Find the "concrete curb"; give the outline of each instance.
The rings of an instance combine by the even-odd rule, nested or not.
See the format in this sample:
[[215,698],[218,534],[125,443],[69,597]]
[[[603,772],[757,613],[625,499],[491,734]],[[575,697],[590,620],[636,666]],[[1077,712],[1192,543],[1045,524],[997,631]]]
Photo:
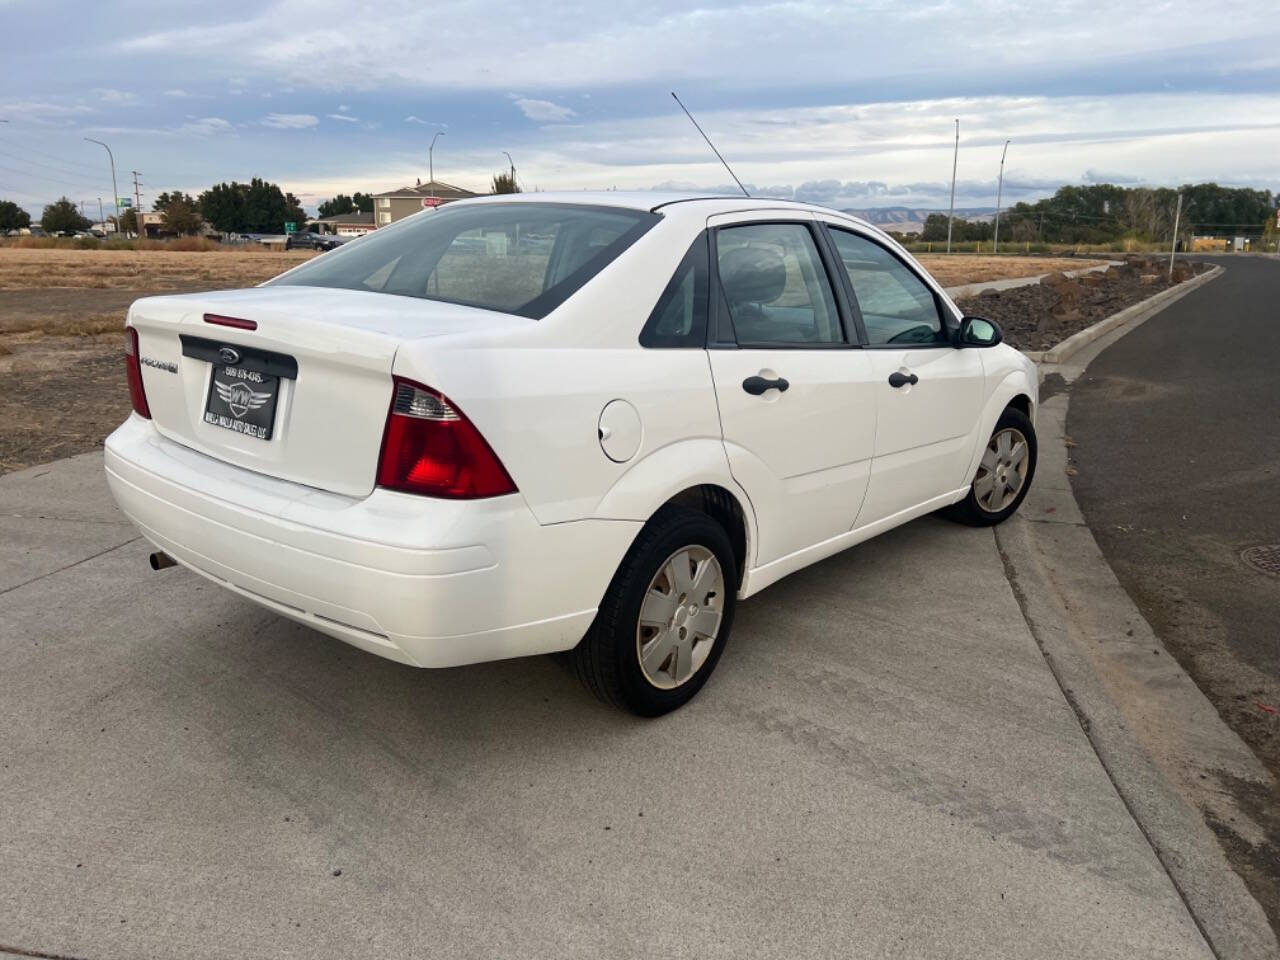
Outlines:
[[[1064,390],[1046,398],[1037,412],[1040,455],[1035,482],[1018,515],[996,529],[995,538],[1011,584],[1035,640],[1118,793],[1149,842],[1213,952],[1220,958],[1276,958],[1280,948],[1268,921],[1205,822],[1205,813],[1241,824],[1248,817],[1233,806],[1228,792],[1215,787],[1221,777],[1267,782],[1269,775],[1242,740],[1224,723],[1203,693],[1167,652],[1108,566],[1075,500],[1069,478],[1065,427],[1069,397]],[[1223,272],[1218,269],[1156,296],[1085,331],[1106,327],[1071,350],[1093,347],[1070,368],[1041,368],[1042,376],[1074,380],[1097,354],[1177,299]]]
[[1197,288],[1221,275],[1223,268],[1216,265],[1204,273],[1158,293],[1149,298],[1116,313],[1075,334],[1046,351],[1024,351],[1025,355],[1037,363],[1059,364],[1087,346],[1146,311],[1156,312]]
[[[945,292],[953,299],[976,295],[987,290],[1004,290],[1037,284],[1049,273],[1031,276],[966,284],[945,288]],[[1124,262],[1111,260],[1098,265],[1068,271],[1064,271],[1064,275],[1072,278],[1095,272],[1104,272],[1114,266],[1121,266]]]

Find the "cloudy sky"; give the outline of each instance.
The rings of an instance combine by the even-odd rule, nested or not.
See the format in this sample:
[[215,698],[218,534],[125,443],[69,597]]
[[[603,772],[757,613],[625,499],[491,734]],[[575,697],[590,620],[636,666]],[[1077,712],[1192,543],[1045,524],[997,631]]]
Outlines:
[[313,203],[338,191],[381,191],[428,178],[428,145],[437,130],[436,177],[480,191],[511,154],[524,189],[723,187],[729,179],[668,95],[675,88],[752,190],[850,207],[947,205],[955,118],[961,119],[957,206],[993,206],[1001,145],[1011,137],[1004,194],[1014,200],[1045,195],[1064,182],[1172,183],[1208,180],[1280,190],[1280,23],[1266,3],[949,2],[823,2],[819,0],[587,3],[563,2],[335,2],[331,0],[223,0],[219,2],[0,0],[5,49],[0,92],[0,194],[34,210],[60,195],[109,203],[111,188],[105,151],[81,138],[105,140],[115,153],[121,193],[139,170],[145,207],[162,190],[199,191],[215,181],[265,176]]

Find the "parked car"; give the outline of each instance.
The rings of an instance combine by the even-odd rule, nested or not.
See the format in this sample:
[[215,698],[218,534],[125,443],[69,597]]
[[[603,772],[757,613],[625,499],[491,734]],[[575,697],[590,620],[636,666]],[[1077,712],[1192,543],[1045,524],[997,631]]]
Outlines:
[[310,231],[303,231],[287,235],[286,244],[286,249],[313,249],[323,251],[335,249],[343,244],[346,238]]
[[119,506],[156,548],[153,567],[177,561],[253,602],[380,656],[427,668],[566,650],[593,692],[640,715],[658,715],[682,705],[703,686],[729,641],[736,607],[789,573],[937,509],[966,524],[997,524],[1018,509],[1035,474],[1037,379],[1032,363],[1004,343],[994,321],[963,315],[919,264],[880,229],[834,210],[783,201],[601,193],[460,200],[432,214],[410,217],[253,289],[145,298],[131,306],[125,331],[132,416],[106,440],[106,476]]

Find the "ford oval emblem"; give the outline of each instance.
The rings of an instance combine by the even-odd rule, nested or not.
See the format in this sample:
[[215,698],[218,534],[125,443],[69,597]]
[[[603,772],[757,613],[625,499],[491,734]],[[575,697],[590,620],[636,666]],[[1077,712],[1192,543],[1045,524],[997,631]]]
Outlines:
[[228,346],[222,346],[219,351],[219,355],[221,362],[227,365],[235,365],[240,361],[241,357],[240,353],[236,350]]

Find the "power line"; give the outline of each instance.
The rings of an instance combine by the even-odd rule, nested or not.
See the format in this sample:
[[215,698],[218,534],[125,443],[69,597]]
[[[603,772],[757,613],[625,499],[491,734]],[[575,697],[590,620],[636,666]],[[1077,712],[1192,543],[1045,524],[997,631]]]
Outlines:
[[79,190],[90,189],[102,189],[102,184],[91,184],[87,182],[80,184],[72,184],[66,179],[45,176],[27,171],[4,166],[0,166],[0,170],[23,177],[34,178],[72,187]]
[[[50,176],[44,173],[38,173],[18,168],[4,167],[8,170],[21,176],[33,177],[59,183],[68,184],[83,189],[102,189],[101,181],[95,182],[77,175],[66,174],[57,170],[50,170],[55,176]],[[15,162],[23,162],[15,158],[13,158]]]
[[49,168],[61,172],[65,172],[68,176],[80,179],[89,179],[84,173],[66,168],[61,168],[56,164],[51,163],[47,161],[40,161],[30,160],[18,154],[11,153],[0,149],[0,155],[8,157],[13,160],[26,164],[43,168]]
[[82,168],[86,170],[94,171],[98,168],[88,164],[82,164],[77,161],[72,161],[60,156],[43,151],[29,146],[25,144],[21,144],[7,138],[0,137],[0,141],[9,145],[25,151],[29,153],[34,153],[70,166],[74,166]]

